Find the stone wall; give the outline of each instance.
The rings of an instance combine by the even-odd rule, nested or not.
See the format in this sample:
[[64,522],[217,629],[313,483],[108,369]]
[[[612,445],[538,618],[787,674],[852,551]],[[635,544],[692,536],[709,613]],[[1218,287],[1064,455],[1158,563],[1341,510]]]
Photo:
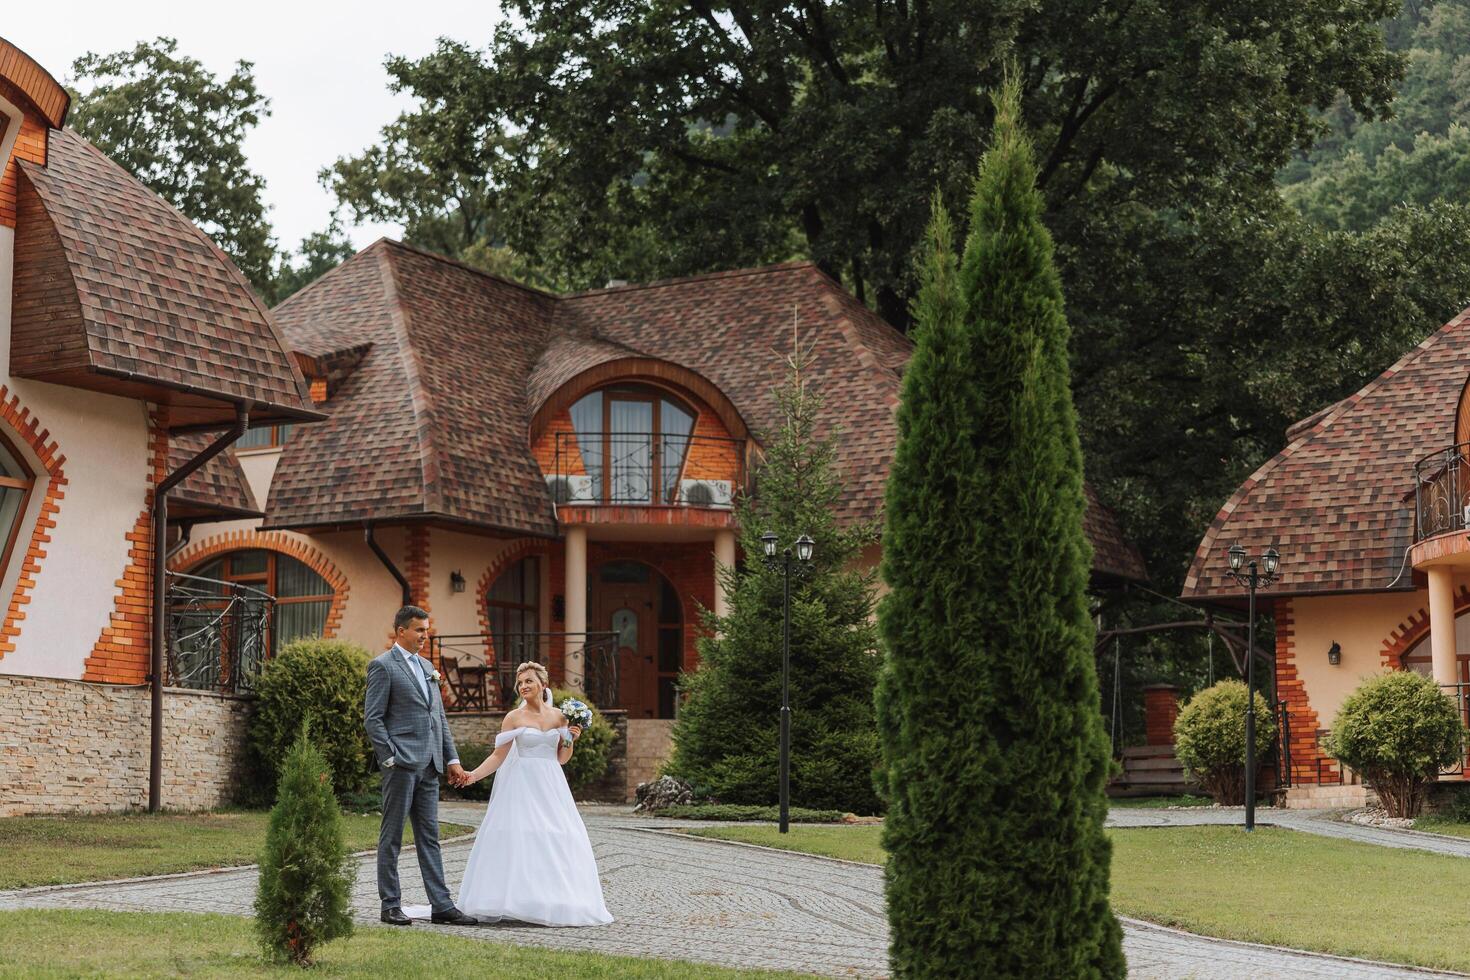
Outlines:
[[[616,737],[611,747],[608,770],[602,779],[577,794],[579,800],[625,803],[633,797],[628,785],[628,723],[625,711],[609,710],[602,714],[614,730]],[[449,726],[457,746],[464,743],[477,743],[490,747],[501,728],[504,712],[467,712],[448,714]]]
[[[45,813],[81,813],[145,808],[148,801],[150,701],[149,688],[0,674],[0,816]],[[208,810],[230,802],[240,777],[252,700],[179,689],[166,689],[164,700],[164,774],[161,803],[169,810]]]
[[638,784],[656,778],[658,769],[667,761],[672,752],[672,740],[671,735],[674,721],[670,719],[632,719],[627,724],[627,751],[626,788],[627,798],[632,799]]

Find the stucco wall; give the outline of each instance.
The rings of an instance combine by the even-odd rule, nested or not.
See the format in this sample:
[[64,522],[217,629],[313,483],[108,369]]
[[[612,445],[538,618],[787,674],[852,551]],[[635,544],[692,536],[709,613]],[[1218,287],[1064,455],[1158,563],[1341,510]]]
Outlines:
[[[49,678],[0,675],[0,815],[113,811],[143,808],[148,802],[150,696],[146,686],[119,686]],[[163,806],[176,810],[210,809],[230,802],[239,777],[252,701],[206,693],[168,689],[165,693]]]
[[[65,491],[28,601],[14,651],[0,658],[0,672],[78,678],[112,612],[118,582],[129,562],[127,537],[146,506],[150,461],[148,450],[147,406],[142,402],[56,385],[13,379],[9,376],[10,316],[14,232],[0,226],[0,378],[64,456]],[[39,477],[3,582],[0,609],[9,605],[46,486],[46,474],[31,451],[11,432],[6,432]]]
[[[1399,626],[1421,609],[1427,608],[1427,591],[1417,592],[1294,598],[1295,630],[1294,647],[1296,668],[1322,728],[1331,729],[1333,719],[1345,698],[1367,678],[1384,670],[1382,651]],[[1342,653],[1340,665],[1328,664],[1328,651],[1334,641],[1340,645]]]

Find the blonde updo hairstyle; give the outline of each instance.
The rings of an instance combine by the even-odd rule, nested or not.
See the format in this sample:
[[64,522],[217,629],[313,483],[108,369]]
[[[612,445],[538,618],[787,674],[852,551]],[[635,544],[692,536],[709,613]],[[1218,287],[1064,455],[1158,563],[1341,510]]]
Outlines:
[[[518,689],[522,675],[529,672],[534,674],[546,690],[550,690],[549,675],[546,666],[536,661],[527,661],[522,663],[516,668],[515,677],[515,684]],[[523,706],[525,702],[523,697],[520,702]]]

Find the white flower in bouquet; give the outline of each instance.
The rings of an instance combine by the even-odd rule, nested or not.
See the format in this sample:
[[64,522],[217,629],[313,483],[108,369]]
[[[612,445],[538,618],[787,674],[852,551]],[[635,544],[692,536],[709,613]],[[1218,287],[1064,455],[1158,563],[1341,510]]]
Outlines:
[[560,709],[566,719],[568,726],[578,726],[585,732],[592,722],[592,710],[583,702],[573,698],[568,698],[561,703]]

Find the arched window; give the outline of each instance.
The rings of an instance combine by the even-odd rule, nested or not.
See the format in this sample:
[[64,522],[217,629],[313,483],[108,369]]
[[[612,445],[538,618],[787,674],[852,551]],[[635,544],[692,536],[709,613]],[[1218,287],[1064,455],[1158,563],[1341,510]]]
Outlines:
[[4,436],[0,434],[0,533],[3,537],[3,549],[0,553],[0,579],[4,576],[19,533],[34,482],[34,474]]
[[672,503],[678,499],[679,480],[686,460],[697,413],[668,393],[651,387],[627,385],[609,387],[588,393],[571,406],[570,413],[582,460],[592,484],[592,497],[610,504],[633,504]]
[[233,552],[212,560],[191,573],[202,578],[215,579],[227,583],[240,583],[259,589],[275,597],[271,629],[270,649],[272,656],[284,645],[300,637],[319,636],[323,633],[334,593],[329,583],[305,564],[287,555],[267,550],[256,549]]

